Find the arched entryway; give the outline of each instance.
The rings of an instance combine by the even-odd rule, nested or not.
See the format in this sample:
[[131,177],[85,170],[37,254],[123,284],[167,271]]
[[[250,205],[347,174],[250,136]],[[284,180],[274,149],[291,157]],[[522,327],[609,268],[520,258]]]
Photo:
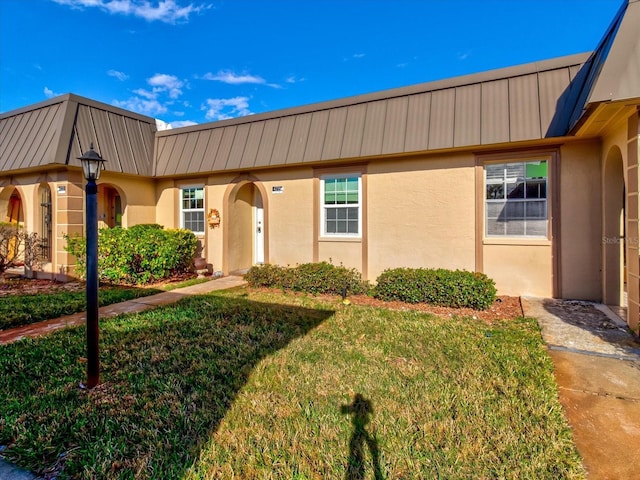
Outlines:
[[24,212],[22,196],[16,187],[5,187],[0,195],[0,212],[4,214],[2,220],[3,222],[10,223],[20,224],[24,225]]
[[111,228],[118,226],[121,228],[122,224],[124,207],[123,196],[117,188],[108,184],[100,184],[98,187],[98,217],[99,225],[102,229],[106,227]]
[[622,154],[619,148],[615,146],[610,149],[605,160],[604,171],[604,206],[603,210],[604,216],[603,223],[604,227],[603,244],[603,300],[606,305],[623,305],[626,278],[625,263],[625,186]]
[[266,262],[268,254],[266,211],[266,195],[262,186],[256,183],[248,181],[240,181],[228,190],[226,198],[225,207],[227,214],[227,220],[224,237],[223,260],[223,269],[224,273],[242,272],[254,265]]

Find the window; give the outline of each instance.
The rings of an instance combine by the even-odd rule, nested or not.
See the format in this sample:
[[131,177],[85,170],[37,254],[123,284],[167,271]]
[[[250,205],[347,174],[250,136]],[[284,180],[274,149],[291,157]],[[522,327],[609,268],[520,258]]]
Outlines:
[[544,160],[494,164],[486,164],[485,169],[485,183],[486,187],[485,202],[486,236],[520,236],[547,237],[547,196],[548,162]]
[[198,234],[203,234],[205,230],[204,192],[204,187],[189,187],[181,189],[181,227],[192,231]]
[[321,179],[322,229],[322,234],[329,236],[361,236],[361,175],[344,175],[342,176],[326,176]]

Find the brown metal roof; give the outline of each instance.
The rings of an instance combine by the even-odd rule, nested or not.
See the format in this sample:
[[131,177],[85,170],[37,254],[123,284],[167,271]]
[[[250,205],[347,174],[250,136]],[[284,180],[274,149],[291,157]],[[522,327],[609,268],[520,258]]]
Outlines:
[[0,171],[7,172],[58,164],[80,166],[78,158],[93,142],[96,149],[107,162],[107,168],[111,171],[148,176],[152,174],[154,136],[156,128],[154,119],[71,94],[67,94],[26,108],[0,114]]
[[158,147],[155,176],[167,176],[283,165],[398,154],[545,138],[555,114],[557,100],[569,86],[575,73],[589,56],[584,54],[418,85],[312,105],[156,133]]

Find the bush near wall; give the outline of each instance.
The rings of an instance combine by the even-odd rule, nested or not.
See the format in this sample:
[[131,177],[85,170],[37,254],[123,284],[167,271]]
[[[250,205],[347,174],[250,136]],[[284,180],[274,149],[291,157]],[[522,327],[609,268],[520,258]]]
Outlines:
[[[197,248],[197,239],[191,231],[181,229],[173,230],[164,230],[162,226],[154,224],[143,224],[126,229],[120,227],[100,229],[98,233],[98,268],[100,281],[113,283],[144,284],[169,278],[174,275],[191,271]],[[76,257],[76,273],[84,279],[86,272],[86,239],[81,236],[71,236],[67,238],[66,250]]]
[[386,270],[378,277],[376,286],[373,292],[374,297],[383,300],[392,301],[396,300],[408,303],[426,303],[434,305],[460,308],[467,307],[482,310],[489,308],[495,301],[497,291],[495,287],[495,282],[484,274],[460,270],[395,268]]
[[285,267],[274,265],[263,265],[251,267],[244,277],[250,286],[259,287],[270,287],[316,294],[360,294],[367,293],[369,289],[368,282],[363,281],[360,273],[355,269],[349,269],[343,266],[338,266],[325,262],[300,264],[294,267]]

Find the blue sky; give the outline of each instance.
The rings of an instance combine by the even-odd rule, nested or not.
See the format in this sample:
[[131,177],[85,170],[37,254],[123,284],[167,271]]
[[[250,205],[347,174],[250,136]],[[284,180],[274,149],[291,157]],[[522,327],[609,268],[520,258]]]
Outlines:
[[5,112],[69,92],[128,109],[180,126],[246,115],[366,93],[593,50],[621,4],[622,0],[0,0],[0,112]]

